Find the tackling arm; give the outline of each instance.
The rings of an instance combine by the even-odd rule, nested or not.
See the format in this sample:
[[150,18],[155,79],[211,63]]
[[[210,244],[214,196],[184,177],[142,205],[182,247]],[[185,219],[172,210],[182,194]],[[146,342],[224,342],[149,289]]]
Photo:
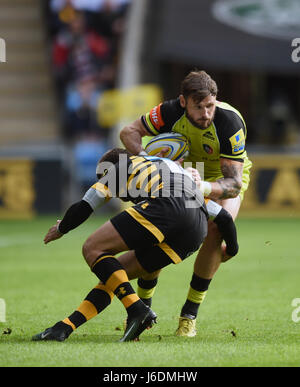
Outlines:
[[[214,221],[217,225],[220,232],[226,244],[226,251],[227,259],[236,255],[239,249],[237,239],[237,234],[235,224],[231,214],[220,205],[214,201],[207,199],[206,202],[206,206],[210,219]],[[201,180],[201,176],[197,170],[193,168],[187,168],[186,170],[190,175],[195,182],[200,191],[207,197],[209,195],[205,195],[205,183],[212,184]]]
[[44,239],[44,243],[46,244],[57,239],[61,238],[63,235],[76,228],[88,219],[95,209],[105,203],[106,199],[104,195],[103,196],[94,189],[90,188],[86,193],[81,201],[75,203],[69,207],[61,221],[58,220],[56,225],[52,226],[48,231]]
[[80,201],[74,204],[67,210],[65,215],[61,222],[59,224],[57,228],[60,233],[65,234],[72,230],[76,228],[85,221],[86,221],[93,211],[93,210],[90,205],[90,204],[83,200]]
[[48,231],[44,239],[44,243],[46,244],[50,242],[60,238],[65,234],[71,230],[74,229],[84,222],[91,214],[93,210],[89,204],[86,201],[82,200],[76,203],[75,203],[69,207],[64,216],[62,220],[58,220],[56,225],[52,226]]
[[143,124],[140,118],[127,126],[124,127],[120,133],[120,138],[126,149],[130,152],[135,155],[137,155],[141,152],[145,152],[146,155],[146,153],[142,147],[142,137],[146,136],[150,136]]
[[235,256],[238,252],[239,248],[237,238],[237,234],[235,224],[232,217],[229,212],[219,205],[211,200],[209,200],[206,205],[211,221],[212,219],[216,223],[221,234],[226,244],[226,255],[230,257]]

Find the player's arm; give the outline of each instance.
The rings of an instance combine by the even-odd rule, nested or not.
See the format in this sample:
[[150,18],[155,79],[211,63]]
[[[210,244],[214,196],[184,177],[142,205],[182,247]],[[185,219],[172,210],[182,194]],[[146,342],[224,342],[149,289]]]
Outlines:
[[44,239],[45,244],[60,238],[65,234],[74,229],[86,221],[96,208],[101,206],[108,200],[107,192],[104,188],[103,184],[98,182],[88,190],[84,196],[81,201],[75,203],[69,207],[64,216],[62,220],[58,220],[57,223],[50,228]]
[[226,249],[224,252],[224,261],[230,259],[238,253],[239,248],[238,244],[237,237],[236,227],[232,217],[228,211],[212,200],[207,200],[206,207],[210,218],[213,222],[217,224],[219,230],[226,244]]
[[134,155],[139,155],[142,151],[146,153],[142,147],[142,137],[150,135],[143,124],[141,119],[138,119],[126,126],[121,130],[120,134],[120,138],[126,149]]
[[46,244],[54,240],[61,238],[63,235],[76,228],[88,219],[89,217],[95,210],[103,205],[112,198],[114,193],[118,197],[119,186],[118,188],[119,176],[119,163],[112,166],[111,163],[99,162],[96,169],[96,174],[99,179],[84,195],[81,201],[73,204],[66,212],[62,220],[56,222],[58,223],[50,228],[44,239],[44,243]]
[[[147,136],[155,136],[161,133],[170,132],[174,124],[180,117],[183,113],[184,109],[180,105],[179,99],[166,101],[156,106],[140,118],[123,128],[120,133],[120,139],[128,151],[135,155],[142,154],[147,154],[142,146],[142,137]],[[162,157],[165,152],[163,152],[157,156]],[[167,147],[166,149],[163,151],[167,151]]]
[[186,168],[191,174],[201,192],[203,193],[204,197],[209,198],[213,200],[217,200],[231,198],[238,196],[242,187],[243,162],[229,159],[225,158],[220,159],[221,166],[221,170],[224,177],[220,179],[215,182],[211,182],[203,181],[200,176],[199,172],[193,168]]
[[85,221],[91,214],[93,210],[88,203],[82,200],[76,203],[75,203],[69,207],[64,216],[62,220],[58,220],[56,224],[49,229],[44,239],[44,243],[46,244],[50,242],[60,238],[65,234],[71,230],[77,227]]
[[[206,199],[206,206],[209,216],[210,220],[214,221],[217,225],[220,232],[226,244],[226,248],[223,252],[223,261],[225,261],[236,255],[238,252],[239,246],[238,248],[237,234],[235,224],[233,219],[230,213],[217,203],[211,200]],[[186,170],[190,175],[195,182],[198,188],[203,192],[203,182],[199,173],[196,169],[192,168],[186,168]]]
[[242,187],[243,163],[242,161],[237,161],[232,159],[226,158],[220,158],[221,170],[223,177],[215,182],[203,182],[205,187],[203,187],[207,189],[205,196],[213,200],[226,199],[230,198],[234,198],[238,196]]

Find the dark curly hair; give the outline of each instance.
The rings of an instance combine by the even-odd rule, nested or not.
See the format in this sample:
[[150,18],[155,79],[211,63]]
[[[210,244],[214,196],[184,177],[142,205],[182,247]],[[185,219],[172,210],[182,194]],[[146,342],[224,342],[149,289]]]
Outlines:
[[[98,162],[97,166],[97,170],[99,165],[100,164],[106,162],[112,163],[113,164],[117,164],[119,161],[119,157],[121,154],[126,155],[129,157],[133,155],[128,151],[126,149],[118,148],[114,148],[110,150],[109,150],[102,156]],[[100,173],[97,173],[97,177],[100,179],[103,175],[103,173],[99,174]]]
[[197,103],[201,102],[205,98],[210,95],[217,96],[218,90],[216,82],[204,71],[193,70],[184,79],[181,84],[181,93],[186,100],[189,96]]

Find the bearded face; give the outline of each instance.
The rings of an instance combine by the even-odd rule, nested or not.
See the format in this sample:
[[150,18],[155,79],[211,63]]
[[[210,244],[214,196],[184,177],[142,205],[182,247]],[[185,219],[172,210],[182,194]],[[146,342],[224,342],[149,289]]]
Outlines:
[[201,101],[199,102],[194,101],[191,96],[186,99],[181,95],[180,100],[181,105],[186,111],[186,115],[191,124],[196,127],[200,129],[207,129],[211,124],[213,120],[215,115],[216,105],[216,96],[209,95]]

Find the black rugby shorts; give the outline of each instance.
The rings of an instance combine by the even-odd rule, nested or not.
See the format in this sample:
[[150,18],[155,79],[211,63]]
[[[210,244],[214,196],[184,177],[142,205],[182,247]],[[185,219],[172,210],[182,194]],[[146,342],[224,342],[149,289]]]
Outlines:
[[172,197],[168,198],[163,198],[147,199],[125,210],[111,219],[113,225],[119,233],[130,250],[135,250],[136,257],[143,268],[149,273],[165,267],[171,263],[175,264],[179,263],[196,251],[197,251],[205,238],[207,233],[207,218],[206,213],[203,207],[191,208],[186,207],[186,197]]

